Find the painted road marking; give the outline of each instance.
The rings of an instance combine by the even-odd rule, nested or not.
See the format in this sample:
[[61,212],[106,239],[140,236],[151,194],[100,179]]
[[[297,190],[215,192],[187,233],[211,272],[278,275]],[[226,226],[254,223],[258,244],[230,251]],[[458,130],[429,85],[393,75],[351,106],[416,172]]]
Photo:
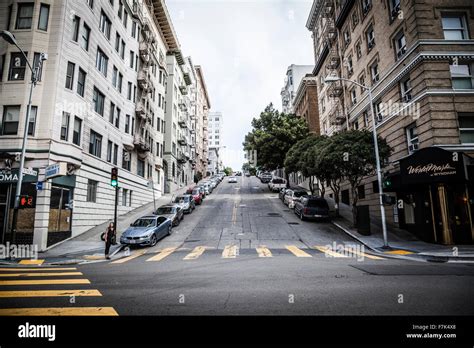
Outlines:
[[239,252],[239,249],[237,245],[226,245],[222,253],[222,258],[236,258]]
[[257,247],[256,250],[258,254],[259,257],[272,257],[272,254],[270,250],[264,246],[259,246],[261,247]]
[[121,264],[127,262],[140,256],[141,256],[146,253],[146,250],[140,250],[127,257],[114,261],[111,262],[111,264]]
[[383,253],[389,254],[402,255],[406,255],[413,254],[415,253],[410,251],[404,250],[403,250],[399,249],[401,250],[397,250],[387,251]]
[[105,259],[105,255],[85,255],[84,254],[83,259],[88,260],[100,260]]
[[299,248],[293,245],[289,245],[291,246],[286,246],[287,251],[288,250],[296,256],[299,257],[312,257],[312,256]]
[[59,297],[63,296],[67,297],[74,296],[103,296],[98,290],[29,290],[27,291],[0,291],[0,298],[12,298],[35,297]]
[[84,275],[80,272],[57,272],[53,273],[49,272],[44,272],[46,273],[4,273],[0,274],[0,277],[35,277],[54,276],[69,276]]
[[50,308],[16,308],[0,309],[0,316],[118,316],[118,313],[111,307],[52,307]]
[[324,246],[315,246],[314,248],[326,254],[326,256],[329,256],[339,258],[346,258],[347,256],[329,249],[328,247]]
[[90,284],[90,281],[87,279],[48,279],[46,280],[0,280],[0,286],[15,285],[40,285],[61,284]]
[[160,261],[162,260],[174,252],[177,248],[175,247],[169,247],[171,248],[166,248],[156,255],[146,260],[147,262],[150,261]]
[[182,259],[185,260],[192,260],[196,259],[202,255],[206,249],[206,247],[202,246],[197,246],[189,253]]
[[24,265],[39,265],[43,264],[45,260],[43,259],[35,259],[37,260],[32,259],[30,260],[22,260],[18,263]]
[[30,272],[37,271],[68,271],[77,270],[77,268],[42,268],[44,267],[36,268],[20,268],[13,267],[9,268],[0,268],[0,271],[12,271],[16,272],[21,271],[26,271]]
[[354,254],[354,255],[366,258],[378,260],[385,260],[384,258],[377,256],[368,254],[349,247],[344,247],[344,251],[345,250],[349,253]]

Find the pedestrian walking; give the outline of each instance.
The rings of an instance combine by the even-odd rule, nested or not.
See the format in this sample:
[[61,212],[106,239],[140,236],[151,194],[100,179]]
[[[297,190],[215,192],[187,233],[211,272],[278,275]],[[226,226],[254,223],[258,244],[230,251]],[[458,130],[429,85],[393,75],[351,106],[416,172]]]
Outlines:
[[105,255],[106,259],[110,259],[109,253],[110,247],[113,243],[114,245],[115,236],[116,232],[114,223],[112,222],[110,222],[110,223],[106,230],[104,239],[106,244],[105,249]]

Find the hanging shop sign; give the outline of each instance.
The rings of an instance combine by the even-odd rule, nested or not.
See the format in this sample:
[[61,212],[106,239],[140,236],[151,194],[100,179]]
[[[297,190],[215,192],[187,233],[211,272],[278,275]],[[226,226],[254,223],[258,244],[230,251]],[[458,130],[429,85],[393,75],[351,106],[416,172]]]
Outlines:
[[465,165],[467,156],[460,152],[453,152],[435,147],[429,147],[417,151],[410,156],[400,160],[400,166],[401,184],[441,183],[460,182],[467,180],[467,173]]
[[64,176],[68,174],[67,163],[65,162],[59,162],[46,167],[45,172],[45,178],[46,180],[60,176]]

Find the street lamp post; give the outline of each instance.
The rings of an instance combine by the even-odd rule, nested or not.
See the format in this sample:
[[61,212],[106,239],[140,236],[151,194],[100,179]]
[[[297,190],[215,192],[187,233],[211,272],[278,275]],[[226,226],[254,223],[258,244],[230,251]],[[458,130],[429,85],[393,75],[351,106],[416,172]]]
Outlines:
[[[15,45],[21,52],[31,72],[31,82],[29,94],[29,100],[26,113],[23,137],[19,172],[15,195],[14,208],[12,223],[11,242],[15,243],[16,232],[21,191],[23,180],[23,175],[27,141],[28,135],[28,131],[32,102],[32,94],[37,82],[37,73],[29,62],[25,53],[18,44],[13,34],[5,30],[0,32],[0,36],[11,45]],[[43,61],[47,59],[46,54],[41,54],[41,57],[39,61],[39,66],[41,66]]]
[[325,78],[325,83],[333,83],[339,81],[346,81],[354,84],[368,91],[368,95],[370,106],[372,122],[372,130],[374,142],[374,146],[376,161],[376,167],[378,184],[379,192],[379,202],[381,215],[383,236],[383,248],[389,248],[388,242],[387,229],[386,218],[383,200],[382,169],[381,171],[380,158],[377,138],[377,132],[375,122],[375,114],[373,106],[372,93],[372,89],[369,87],[352,80],[336,76],[329,76]]

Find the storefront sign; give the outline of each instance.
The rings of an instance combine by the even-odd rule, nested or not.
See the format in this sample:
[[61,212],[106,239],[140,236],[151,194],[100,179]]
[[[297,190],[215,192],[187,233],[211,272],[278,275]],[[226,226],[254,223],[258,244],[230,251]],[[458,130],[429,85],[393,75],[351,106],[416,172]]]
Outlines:
[[55,177],[67,175],[67,163],[65,162],[60,162],[46,167],[45,172],[45,176],[46,180],[48,179],[55,178]]
[[38,174],[38,172],[32,168],[24,168],[23,170],[23,174],[29,174],[27,175],[37,176]]
[[[16,169],[6,170],[7,169],[0,170],[0,184],[5,183],[14,183],[18,182],[19,178],[19,170],[17,167]],[[23,181],[26,182],[36,182],[37,180],[37,176],[27,174],[23,174]]]
[[455,152],[447,151],[443,149],[435,147],[430,147],[418,151],[406,158],[400,160],[401,184],[437,183],[460,182],[467,180],[467,177],[464,162],[465,155],[459,152]]

